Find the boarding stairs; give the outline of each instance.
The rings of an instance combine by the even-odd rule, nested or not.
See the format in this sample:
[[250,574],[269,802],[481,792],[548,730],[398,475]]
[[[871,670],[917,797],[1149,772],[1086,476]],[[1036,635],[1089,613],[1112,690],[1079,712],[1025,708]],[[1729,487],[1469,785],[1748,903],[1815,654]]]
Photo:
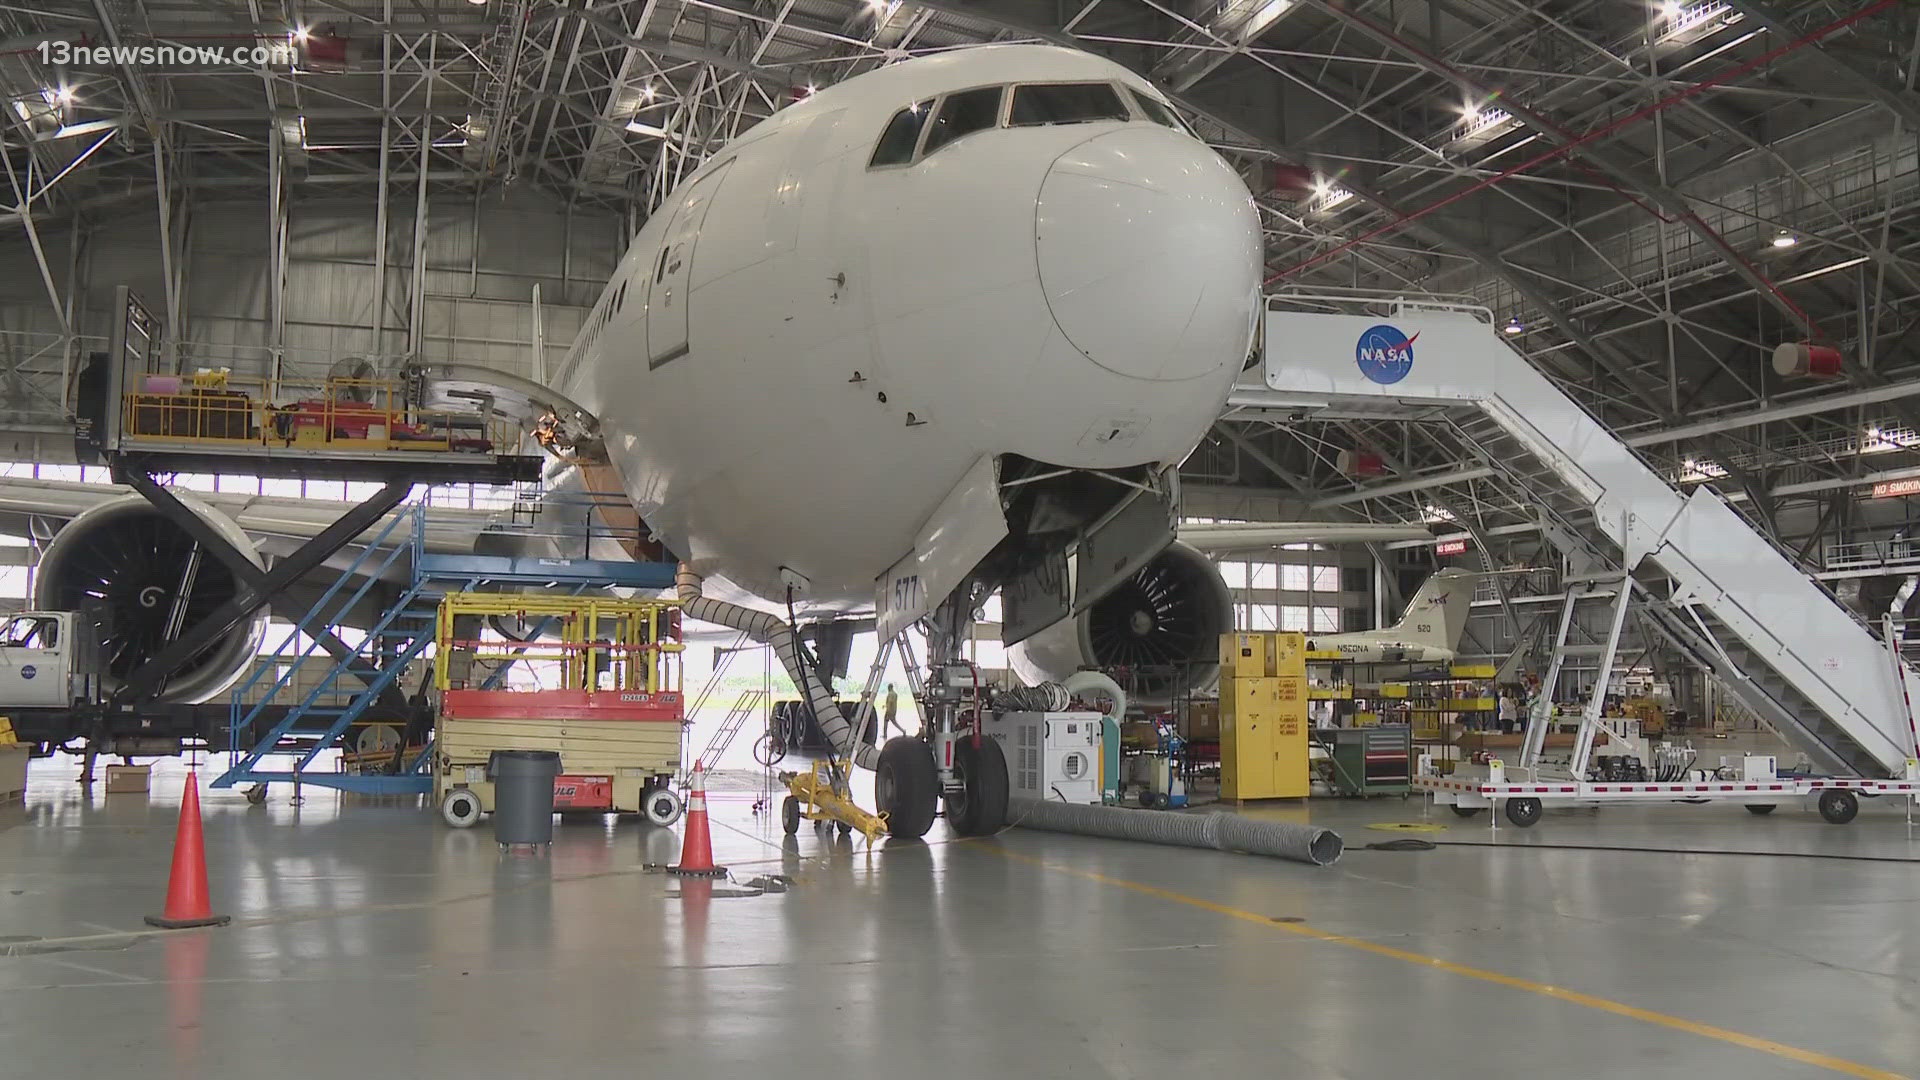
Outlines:
[[[1806,752],[1819,768],[1844,775],[1900,778],[1918,752],[1909,700],[1920,699],[1920,676],[1888,650],[1877,634],[1704,485],[1683,494],[1496,335],[1486,310],[1462,305],[1355,297],[1311,297],[1315,311],[1294,310],[1279,297],[1267,312],[1266,342],[1287,344],[1284,357],[1268,346],[1264,391],[1235,394],[1242,407],[1304,408],[1421,409],[1452,424],[1466,446],[1534,511],[1545,536],[1564,555],[1570,575],[1621,574],[1629,584],[1616,592],[1615,641],[1631,594],[1653,627],[1717,676],[1733,697]],[[1389,346],[1404,340],[1412,361],[1394,382],[1376,382],[1356,361],[1356,342],[1381,341],[1381,329]],[[1324,314],[1328,308],[1372,314]]]
[[[523,587],[579,594],[598,588],[664,589],[672,585],[675,566],[669,563],[435,552],[428,543],[431,508],[417,503],[389,517],[279,643],[231,693],[229,732],[232,762],[213,787],[282,782],[316,785],[369,794],[422,794],[431,790],[432,739],[419,747],[402,747],[394,769],[384,773],[310,771],[323,752],[336,748],[373,710],[375,719],[405,727],[408,718],[382,715],[376,704],[391,692],[412,661],[424,655],[434,639],[439,602],[446,594],[483,587]],[[369,606],[379,610],[361,639],[337,658],[319,649],[319,634],[366,619]],[[505,683],[512,661],[493,670],[484,686],[490,690]],[[528,632],[535,638],[551,627],[544,619]],[[268,766],[291,759],[286,768]]]
[[[308,771],[323,752],[336,747],[432,642],[439,593],[428,591],[426,581],[409,572],[415,530],[401,525],[410,515],[395,514],[278,642],[273,655],[263,657],[230,694],[229,745],[236,749],[230,767],[211,785],[219,789],[246,783],[295,782],[382,794],[419,793],[430,788],[427,766],[431,748],[414,751],[393,774],[312,773]],[[408,572],[410,580],[348,652],[336,657],[321,651],[317,636],[349,621],[348,614],[363,606],[375,588],[388,588],[393,573]],[[406,717],[379,717],[405,730]],[[268,761],[292,761],[284,768],[267,767]]]

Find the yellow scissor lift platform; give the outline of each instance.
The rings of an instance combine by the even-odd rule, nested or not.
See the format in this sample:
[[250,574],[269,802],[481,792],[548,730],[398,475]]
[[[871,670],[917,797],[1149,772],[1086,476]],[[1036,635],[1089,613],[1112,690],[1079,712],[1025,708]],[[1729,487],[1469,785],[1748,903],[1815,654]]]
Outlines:
[[[476,593],[450,594],[437,612],[435,681],[440,697],[435,732],[434,795],[448,824],[468,828],[493,808],[494,787],[487,765],[493,752],[504,750],[554,751],[560,755],[561,775],[556,778],[556,811],[642,813],[655,824],[670,825],[679,818],[683,804],[670,785],[680,768],[684,710],[681,676],[680,620],[677,601]],[[530,634],[527,641],[487,638],[480,629],[497,619],[515,620]],[[529,678],[517,687],[504,677],[504,665],[522,666]]]

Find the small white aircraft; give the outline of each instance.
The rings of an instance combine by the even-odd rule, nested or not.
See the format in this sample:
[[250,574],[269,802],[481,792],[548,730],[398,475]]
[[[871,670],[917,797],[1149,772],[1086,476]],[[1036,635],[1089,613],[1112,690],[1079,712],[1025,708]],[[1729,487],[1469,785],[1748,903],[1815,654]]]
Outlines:
[[1470,610],[1474,582],[1479,575],[1467,570],[1450,568],[1436,571],[1421,586],[1396,624],[1382,629],[1309,637],[1306,646],[1309,652],[1339,652],[1348,661],[1358,663],[1406,661],[1446,662],[1454,659]]

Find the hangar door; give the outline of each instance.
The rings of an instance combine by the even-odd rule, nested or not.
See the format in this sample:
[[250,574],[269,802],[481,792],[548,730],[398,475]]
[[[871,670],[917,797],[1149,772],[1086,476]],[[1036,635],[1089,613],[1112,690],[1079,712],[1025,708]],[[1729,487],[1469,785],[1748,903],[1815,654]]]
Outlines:
[[650,286],[647,331],[650,367],[657,367],[689,352],[688,305],[694,249],[712,201],[732,163],[727,162],[687,186],[674,200],[673,211],[661,249],[655,261]]

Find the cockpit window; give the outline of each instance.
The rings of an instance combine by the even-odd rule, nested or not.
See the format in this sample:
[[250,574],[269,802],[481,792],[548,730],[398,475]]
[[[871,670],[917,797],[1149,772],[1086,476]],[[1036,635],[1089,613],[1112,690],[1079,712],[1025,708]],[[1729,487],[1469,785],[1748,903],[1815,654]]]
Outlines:
[[1130,119],[1130,114],[1113,86],[1107,83],[1021,85],[1014,90],[1010,122],[1013,127]]
[[905,164],[912,160],[921,130],[930,111],[930,102],[922,101],[899,111],[893,116],[882,134],[869,163],[870,167]]
[[1180,130],[1185,130],[1168,107],[1150,95],[1132,88],[1128,88],[1131,96],[1143,114],[1152,122]]
[[959,92],[947,96],[943,101],[927,135],[924,153],[930,155],[940,148],[968,134],[998,126],[1003,87],[990,87]]

